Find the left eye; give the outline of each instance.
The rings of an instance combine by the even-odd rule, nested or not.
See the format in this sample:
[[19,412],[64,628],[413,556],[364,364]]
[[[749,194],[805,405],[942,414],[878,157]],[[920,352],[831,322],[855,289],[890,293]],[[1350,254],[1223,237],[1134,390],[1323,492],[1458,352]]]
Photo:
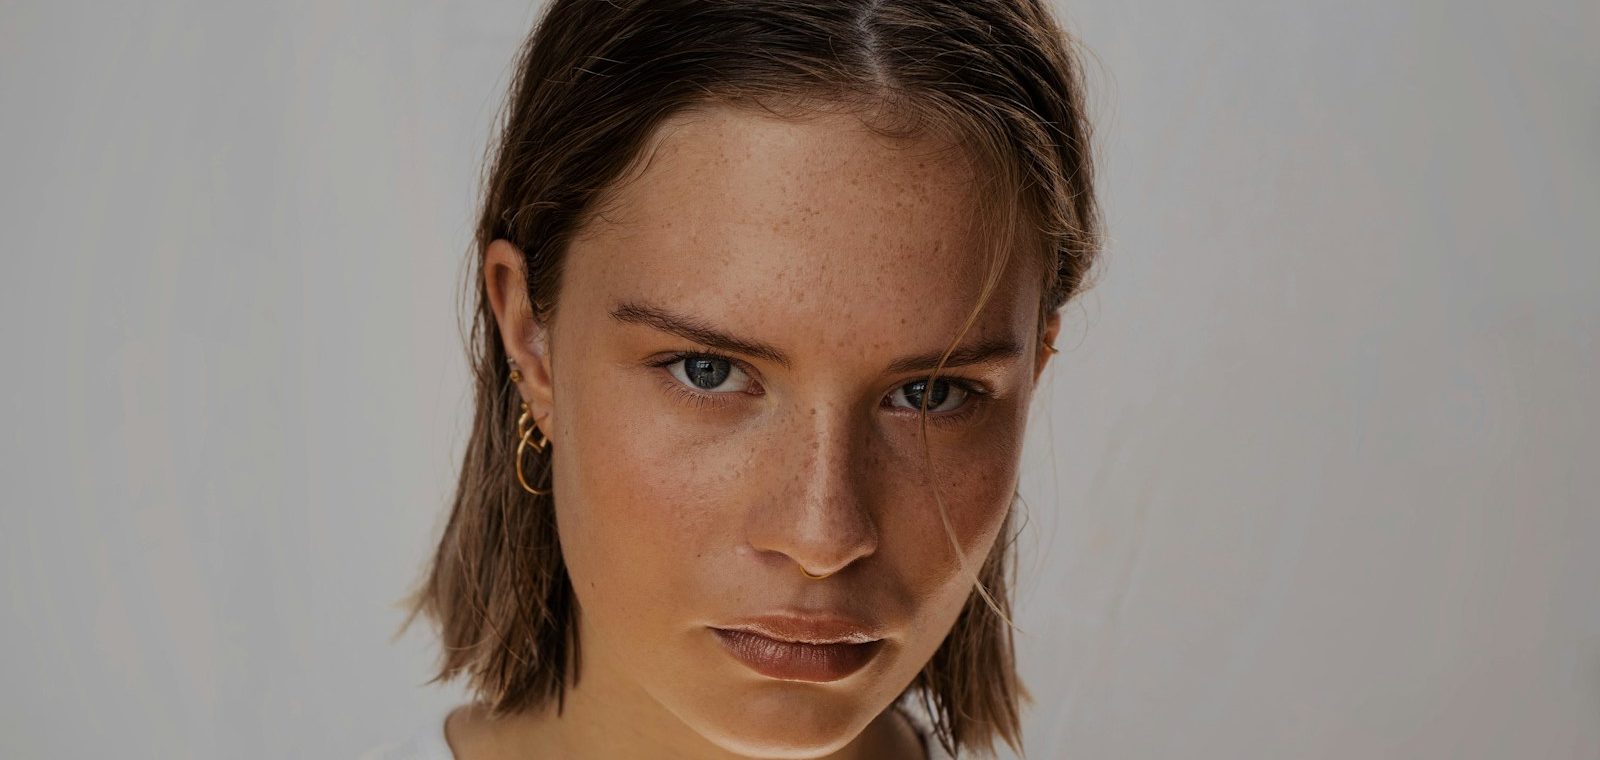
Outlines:
[[[931,392],[927,380],[918,380],[899,387],[890,396],[891,400],[904,399],[907,403],[907,408],[920,412],[925,395],[929,413],[948,411],[961,407],[961,403],[973,392],[960,384],[942,379],[934,380]],[[942,404],[953,398],[956,403],[948,409],[942,408]]]

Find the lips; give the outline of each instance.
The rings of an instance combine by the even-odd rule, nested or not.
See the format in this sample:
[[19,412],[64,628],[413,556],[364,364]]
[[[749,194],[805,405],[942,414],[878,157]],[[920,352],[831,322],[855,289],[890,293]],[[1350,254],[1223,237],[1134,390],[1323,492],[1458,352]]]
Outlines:
[[773,679],[814,682],[828,682],[842,679],[860,670],[876,656],[885,642],[881,638],[858,643],[837,643],[815,644],[781,640],[745,629],[728,629],[712,627],[712,631],[730,654],[758,673]]

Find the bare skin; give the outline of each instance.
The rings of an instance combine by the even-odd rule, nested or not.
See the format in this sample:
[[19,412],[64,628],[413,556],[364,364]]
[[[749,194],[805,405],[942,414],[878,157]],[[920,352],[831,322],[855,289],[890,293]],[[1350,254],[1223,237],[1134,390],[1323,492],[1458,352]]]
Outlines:
[[[922,758],[918,738],[890,706],[943,641],[972,590],[971,575],[992,548],[1014,493],[1028,407],[1059,323],[1038,334],[1038,257],[1015,255],[996,292],[960,344],[1011,343],[1015,352],[945,369],[933,386],[923,384],[933,368],[892,367],[902,357],[943,353],[976,303],[987,263],[972,226],[976,171],[964,155],[928,138],[889,142],[844,113],[793,121],[720,105],[670,118],[647,148],[651,159],[621,182],[611,203],[571,241],[556,316],[548,325],[533,320],[520,251],[502,239],[487,249],[484,277],[509,358],[523,373],[518,389],[550,443],[559,537],[578,599],[583,673],[560,716],[551,709],[491,721],[479,707],[453,712],[445,731],[458,758],[831,758]],[[827,684],[759,675],[728,654],[707,626],[787,608],[826,608],[884,626],[885,646],[862,670]],[[773,347],[788,361],[690,340],[644,315],[680,315],[721,333]],[[968,569],[963,571],[929,490],[937,486]],[[922,392],[928,393],[930,472],[924,458],[917,414]],[[673,354],[713,351],[716,381]],[[993,396],[968,395],[950,380],[963,380]]]

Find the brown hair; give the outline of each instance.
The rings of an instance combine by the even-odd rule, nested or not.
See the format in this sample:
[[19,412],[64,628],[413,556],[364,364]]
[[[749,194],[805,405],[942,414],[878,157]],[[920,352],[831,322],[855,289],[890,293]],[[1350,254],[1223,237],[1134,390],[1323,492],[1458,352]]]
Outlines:
[[[883,134],[910,135],[929,129],[964,147],[988,169],[979,215],[990,242],[992,267],[955,347],[983,309],[1018,242],[1043,258],[1039,326],[1083,287],[1100,243],[1080,60],[1041,0],[553,0],[523,47],[489,156],[473,269],[465,285],[478,293],[467,349],[475,380],[475,414],[448,523],[422,582],[409,598],[404,630],[420,612],[437,624],[443,644],[437,682],[465,673],[473,690],[499,715],[534,708],[554,698],[561,710],[569,680],[578,678],[577,604],[558,543],[551,497],[522,491],[514,472],[519,398],[510,383],[508,361],[481,275],[483,252],[494,239],[507,239],[522,250],[536,319],[553,319],[567,243],[641,154],[654,128],[669,115],[709,102],[738,103],[800,118],[806,111],[845,106]],[[991,755],[996,735],[1020,752],[1019,702],[1032,699],[1015,671],[1008,591],[1016,576],[1009,509],[1000,536],[974,577],[974,591],[943,643],[901,697],[920,693],[946,752],[968,749]],[[550,459],[541,453],[524,462],[531,481],[546,489]],[[935,495],[953,548],[957,547],[942,500]],[[923,394],[922,421],[926,443],[927,394]]]

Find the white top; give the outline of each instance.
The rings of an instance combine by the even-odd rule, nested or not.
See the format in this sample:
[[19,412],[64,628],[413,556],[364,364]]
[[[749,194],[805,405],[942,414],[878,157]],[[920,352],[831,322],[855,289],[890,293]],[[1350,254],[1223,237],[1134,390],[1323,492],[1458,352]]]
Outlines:
[[[372,748],[360,756],[357,760],[455,760],[445,736],[445,720],[453,707],[405,741],[389,743]],[[923,739],[927,760],[954,760],[943,748],[934,736],[930,721],[919,706],[901,710],[901,705],[896,702],[895,709],[900,709]],[[912,700],[911,705],[921,704]]]

